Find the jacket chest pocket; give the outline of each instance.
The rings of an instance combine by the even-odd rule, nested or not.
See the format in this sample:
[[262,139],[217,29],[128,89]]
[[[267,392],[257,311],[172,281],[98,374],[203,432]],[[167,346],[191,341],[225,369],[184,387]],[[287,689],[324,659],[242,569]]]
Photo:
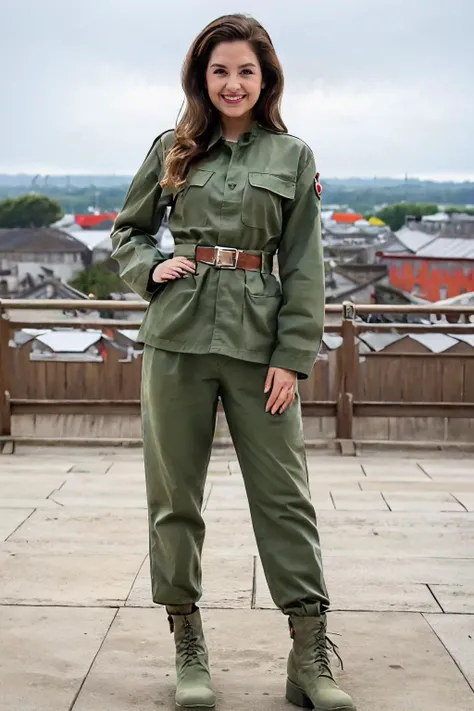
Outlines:
[[215,172],[199,169],[195,169],[189,175],[185,186],[180,190],[176,196],[172,213],[172,217],[173,223],[179,222],[187,227],[200,227],[205,226],[208,222],[209,206],[207,198],[209,187],[208,183]]
[[296,184],[292,177],[287,178],[268,173],[249,172],[248,181],[244,190],[242,212],[242,223],[247,226],[266,230],[270,236],[280,236],[282,229],[282,200],[291,200],[295,198]]

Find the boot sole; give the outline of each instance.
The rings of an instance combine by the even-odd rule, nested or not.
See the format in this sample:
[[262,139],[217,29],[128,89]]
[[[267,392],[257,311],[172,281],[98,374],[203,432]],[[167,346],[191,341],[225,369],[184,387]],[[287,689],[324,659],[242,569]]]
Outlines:
[[[314,706],[312,702],[302,689],[291,681],[290,679],[287,679],[286,690],[286,699],[291,703],[301,708],[312,709],[315,711],[327,711],[323,708]],[[356,711],[356,707],[352,705],[350,706],[345,706],[332,709],[332,711]]]
[[190,706],[184,706],[177,703],[175,703],[175,707],[176,711],[209,711],[213,709],[215,709],[215,704],[203,706],[204,705],[194,706],[196,705]]

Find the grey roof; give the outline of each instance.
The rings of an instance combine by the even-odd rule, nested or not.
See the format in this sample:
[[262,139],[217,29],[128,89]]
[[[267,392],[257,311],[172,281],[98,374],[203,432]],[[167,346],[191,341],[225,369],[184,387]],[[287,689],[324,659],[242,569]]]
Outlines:
[[139,331],[138,329],[119,329],[118,332],[119,333],[125,337],[132,341],[137,341],[138,337]]
[[454,334],[456,335],[452,335],[452,337],[473,347],[474,349],[474,334]]
[[47,227],[43,228],[25,228],[3,229],[0,232],[0,252],[12,252],[16,251],[25,252],[47,253],[54,252],[73,252],[80,253],[85,251],[85,245],[69,234],[62,230]]
[[416,252],[416,256],[429,258],[430,257],[437,257],[457,259],[474,259],[474,239],[466,237],[462,238],[437,237]]
[[[104,241],[108,240],[110,241],[111,230],[94,230],[82,229],[76,225],[76,227],[66,228],[62,228],[62,231],[66,233],[83,244],[91,250],[92,250]],[[110,252],[112,248],[111,241],[110,243]]]
[[102,331],[85,331],[68,329],[63,331],[57,330],[42,334],[36,337],[36,340],[50,348],[53,352],[60,353],[83,353],[100,340],[103,336]]
[[429,349],[432,353],[441,353],[454,346],[458,342],[456,338],[442,333],[425,333],[423,334],[410,334],[410,338],[420,343]]
[[[415,230],[405,226],[395,233],[396,240],[397,240],[405,251],[416,253],[435,239],[434,234],[429,234],[420,230]],[[387,249],[386,251],[398,251],[396,248],[396,243],[392,243]]]
[[[391,345],[399,341],[405,341],[413,340],[423,345],[432,353],[443,353],[459,343],[464,343],[474,348],[474,334],[441,334],[443,333],[405,334],[396,332],[396,326],[394,323],[394,331],[387,333],[372,331],[360,333],[358,337],[360,354],[370,351],[381,352]],[[341,345],[342,339],[337,336],[331,336],[325,333],[324,340],[329,350],[333,350]],[[338,338],[339,342],[335,341],[331,343],[330,338]]]
[[437,305],[470,306],[474,306],[474,292],[463,293],[434,303]]
[[372,351],[381,351],[393,343],[394,343],[403,338],[403,334],[391,333],[367,332],[360,335],[359,339],[367,345]]
[[[51,278],[42,281],[27,289],[21,292],[19,298],[26,299],[41,299],[45,298],[66,299],[88,300],[87,295],[72,287],[68,284],[60,279],[55,278]],[[48,295],[48,286],[51,286],[51,296]]]
[[331,334],[323,334],[323,342],[329,350],[334,350],[340,347],[343,341],[342,337],[337,335]]

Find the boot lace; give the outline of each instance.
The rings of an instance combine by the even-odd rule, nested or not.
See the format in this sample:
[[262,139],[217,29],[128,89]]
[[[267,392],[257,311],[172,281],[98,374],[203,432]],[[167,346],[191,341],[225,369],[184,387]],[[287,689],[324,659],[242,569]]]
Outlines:
[[320,675],[332,679],[334,679],[330,665],[328,651],[331,651],[337,658],[343,671],[343,661],[339,653],[339,648],[329,637],[326,633],[326,628],[325,624],[322,620],[320,626],[315,636],[314,655],[315,653],[314,661],[319,667],[321,671]]
[[184,633],[184,647],[183,652],[184,658],[183,665],[186,666],[193,663],[198,659],[197,640],[195,633],[192,626],[187,617],[185,617],[183,621]]

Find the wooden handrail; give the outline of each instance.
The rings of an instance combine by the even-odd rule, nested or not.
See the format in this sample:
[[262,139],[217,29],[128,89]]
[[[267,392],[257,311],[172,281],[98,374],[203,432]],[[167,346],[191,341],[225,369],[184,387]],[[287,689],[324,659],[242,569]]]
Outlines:
[[0,304],[0,436],[5,436],[11,434],[11,417],[9,399],[9,376],[10,370],[9,366],[10,360],[10,351],[9,344],[10,332],[9,323]]
[[[81,310],[86,311],[145,311],[149,303],[142,300],[131,301],[109,300],[72,300],[52,299],[38,300],[16,299],[5,299],[0,301],[0,305],[9,311],[18,310],[50,310],[73,311]],[[406,305],[356,304],[350,303],[355,313],[360,315],[375,314],[430,314],[434,315],[453,314],[465,314],[474,315],[474,306],[427,304]],[[327,304],[325,310],[327,314],[342,314],[345,304]]]
[[[336,416],[336,438],[341,441],[353,440],[353,420],[357,417],[431,417],[474,418],[474,403],[458,402],[374,402],[358,399],[363,391],[358,382],[362,372],[359,366],[359,348],[356,337],[368,331],[381,333],[416,334],[431,333],[474,334],[474,319],[468,323],[370,323],[357,319],[357,315],[386,313],[405,315],[424,314],[435,315],[458,314],[474,316],[474,306],[404,305],[356,305],[349,303],[326,305],[326,315],[340,316],[325,326],[326,333],[340,334],[343,343],[337,351],[337,400],[303,402],[303,414],[315,417]],[[140,313],[134,320],[97,318],[95,314],[74,318],[61,319],[53,313],[43,316],[41,321],[25,318],[21,311],[50,311],[143,312],[147,306],[146,301],[52,300],[0,300],[0,439],[11,436],[11,415],[70,414],[76,413],[140,415],[140,400],[41,400],[10,398],[12,372],[9,366],[12,352],[8,342],[14,330],[30,327],[39,328],[114,329],[121,330],[138,329],[142,323]],[[432,358],[439,357],[439,354],[401,353],[370,353],[364,355],[378,356],[383,355]]]

